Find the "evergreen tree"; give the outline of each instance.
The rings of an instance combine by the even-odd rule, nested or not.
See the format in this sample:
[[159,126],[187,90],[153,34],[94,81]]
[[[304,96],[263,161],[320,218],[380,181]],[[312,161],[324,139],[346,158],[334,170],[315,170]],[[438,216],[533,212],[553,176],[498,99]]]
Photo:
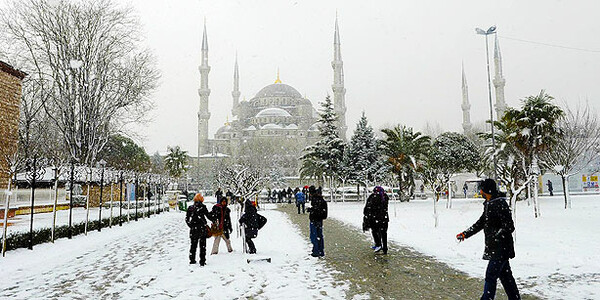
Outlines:
[[325,101],[321,103],[322,109],[319,113],[319,133],[320,139],[313,145],[309,146],[304,149],[304,154],[301,158],[302,162],[301,173],[301,177],[320,177],[324,176],[329,178],[330,182],[341,175],[343,158],[345,147],[345,143],[339,136],[339,132],[336,123],[337,117],[330,96],[326,96]]
[[382,163],[377,145],[377,140],[375,137],[373,129],[368,123],[365,113],[363,112],[348,146],[347,157],[344,164],[349,172],[349,179],[356,183],[361,184],[366,187],[369,181],[371,182],[378,181],[383,175],[385,169]]

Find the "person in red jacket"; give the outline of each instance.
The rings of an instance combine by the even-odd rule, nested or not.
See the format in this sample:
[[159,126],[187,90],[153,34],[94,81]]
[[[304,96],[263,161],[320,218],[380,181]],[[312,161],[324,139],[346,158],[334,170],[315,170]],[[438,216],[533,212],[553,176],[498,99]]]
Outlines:
[[227,206],[228,197],[221,197],[220,202],[213,206],[211,213],[213,217],[214,221],[217,225],[217,234],[213,236],[215,237],[212,249],[211,255],[218,254],[218,250],[221,238],[224,240],[229,253],[233,251],[230,240],[230,233],[232,232],[232,228],[230,216],[230,210]]
[[479,186],[481,194],[485,199],[484,204],[484,211],[480,218],[471,227],[455,236],[460,242],[483,230],[485,235],[485,248],[483,258],[485,260],[489,260],[485,277],[484,290],[480,300],[495,299],[497,280],[500,280],[509,299],[514,300],[521,299],[518,289],[509,264],[509,259],[515,257],[514,245],[512,233],[515,229],[510,210],[503,193],[499,193],[496,183],[493,179],[485,179]]

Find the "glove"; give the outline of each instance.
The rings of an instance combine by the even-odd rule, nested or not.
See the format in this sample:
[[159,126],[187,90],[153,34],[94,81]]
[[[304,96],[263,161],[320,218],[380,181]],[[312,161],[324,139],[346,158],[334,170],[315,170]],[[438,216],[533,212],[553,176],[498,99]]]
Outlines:
[[462,232],[456,235],[456,239],[460,241],[464,241],[465,239],[466,238],[464,233]]

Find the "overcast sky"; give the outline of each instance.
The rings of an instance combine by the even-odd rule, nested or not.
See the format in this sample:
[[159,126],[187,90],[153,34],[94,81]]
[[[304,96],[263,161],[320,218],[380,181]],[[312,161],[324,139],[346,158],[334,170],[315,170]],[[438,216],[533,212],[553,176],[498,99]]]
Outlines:
[[438,123],[446,130],[462,132],[461,93],[461,65],[463,61],[469,86],[472,122],[480,122],[489,117],[486,76],[484,36],[475,35],[475,27],[497,26],[504,65],[506,101],[509,106],[517,106],[523,97],[539,93],[542,88],[556,98],[558,104],[589,100],[597,109],[600,105],[600,40],[598,36],[600,1],[561,1],[557,0],[517,1],[376,1],[268,0],[210,1],[188,0],[121,0],[134,8],[143,26],[147,44],[157,56],[162,78],[160,87],[153,96],[156,105],[151,123],[141,129],[142,143],[150,155],[156,151],[165,152],[168,145],[180,145],[192,155],[197,153],[197,124],[200,52],[203,22],[205,17],[208,35],[210,75],[209,122],[210,139],[231,113],[234,60],[237,51],[240,73],[241,100],[250,99],[263,87],[274,82],[279,67],[282,82],[294,87],[317,107],[327,94],[331,94],[334,20],[338,12],[345,76],[348,136],[353,132],[362,111],[366,112],[369,121],[375,128],[400,123],[422,130],[427,122]]

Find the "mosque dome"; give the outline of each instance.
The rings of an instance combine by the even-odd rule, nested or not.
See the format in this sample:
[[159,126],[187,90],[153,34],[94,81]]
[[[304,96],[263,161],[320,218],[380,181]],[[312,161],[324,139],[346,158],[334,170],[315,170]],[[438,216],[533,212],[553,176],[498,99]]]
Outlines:
[[256,94],[255,98],[272,97],[285,97],[298,98],[302,98],[302,95],[294,88],[286,84],[280,83],[274,83],[263,88]]
[[267,108],[260,111],[256,116],[257,117],[287,117],[292,116],[285,110],[280,108],[276,108],[275,107],[271,108]]
[[218,135],[231,132],[232,131],[232,127],[231,126],[227,124],[228,125],[225,125],[221,127],[217,130],[216,135]]

